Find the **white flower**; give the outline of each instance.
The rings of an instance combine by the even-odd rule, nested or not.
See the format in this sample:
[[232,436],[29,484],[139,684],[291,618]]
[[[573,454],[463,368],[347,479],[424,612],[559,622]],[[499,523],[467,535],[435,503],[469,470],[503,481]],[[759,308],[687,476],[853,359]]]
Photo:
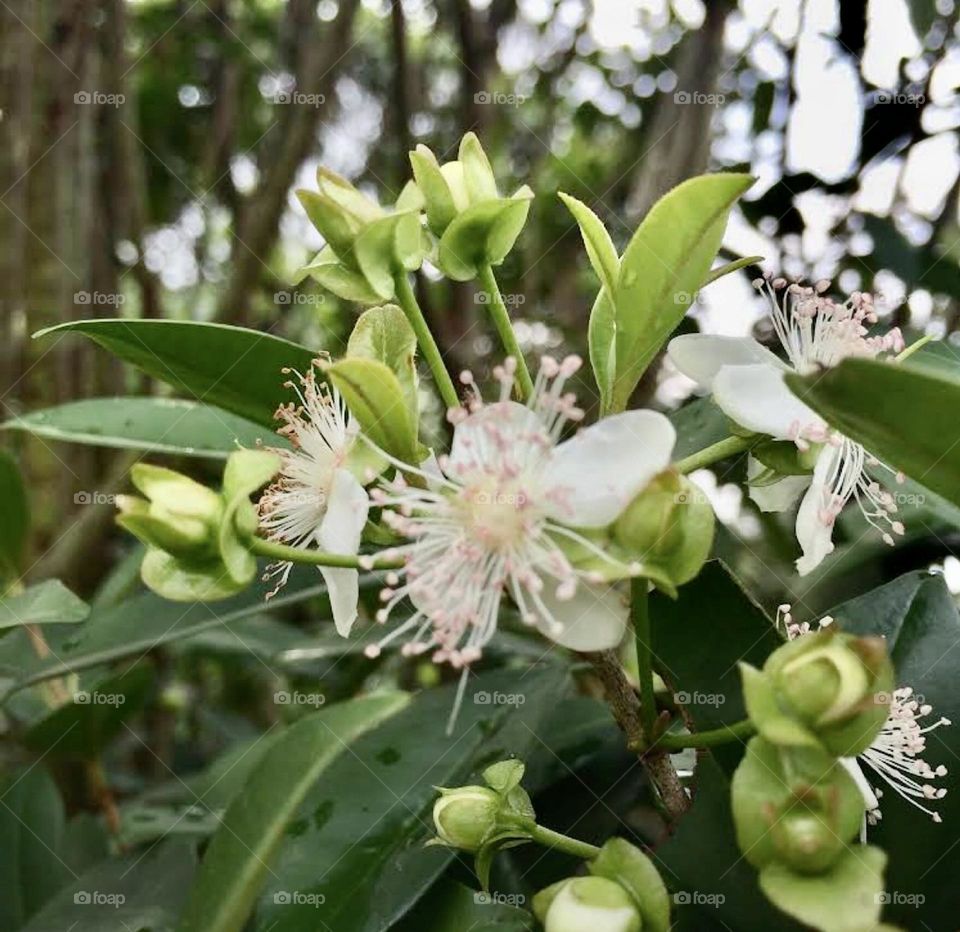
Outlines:
[[[857,502],[865,518],[892,546],[893,536],[905,533],[902,523],[893,517],[897,510],[893,497],[868,473],[868,466],[890,470],[866,452],[861,445],[831,430],[824,420],[791,392],[782,377],[791,370],[804,376],[852,356],[872,357],[904,348],[898,327],[879,337],[868,337],[867,325],[877,321],[871,296],[857,291],[842,305],[822,294],[830,284],[821,280],[814,289],[776,279],[771,283],[759,280],[753,284],[766,289],[770,301],[772,323],[787,356],[786,363],[753,339],[693,334],[672,339],[667,352],[680,371],[711,392],[717,405],[734,421],[751,431],[782,441],[793,441],[803,452],[815,445],[816,459],[812,476],[788,476],[772,483],[751,485],[751,497],[763,511],[785,511],[805,491],[797,516],[796,534],[804,555],[796,562],[800,576],[809,573],[833,550],[832,533],[834,521],[851,497]],[[748,464],[748,479],[757,481],[766,470],[752,457]]]
[[581,366],[578,357],[567,357],[562,363],[543,358],[532,397],[526,406],[509,399],[515,368],[512,359],[494,372],[502,387],[498,401],[484,406],[468,372],[460,378],[473,395],[466,408],[452,409],[447,415],[455,427],[450,454],[433,461],[420,475],[422,487],[397,479],[372,493],[374,502],[385,507],[384,520],[411,542],[383,553],[404,558],[404,569],[389,576],[378,621],[385,623],[395,607],[409,597],[416,613],[366,652],[375,657],[383,645],[401,636],[411,635],[403,651],[411,655],[433,650],[433,660],[464,668],[477,659],[496,630],[502,595],[508,591],[526,623],[537,626],[548,637],[572,649],[587,651],[611,648],[620,643],[627,620],[627,607],[616,589],[602,584],[603,574],[578,571],[566,553],[571,548],[604,562],[621,578],[639,570],[610,558],[580,530],[606,528],[657,473],[668,467],[676,433],[664,415],[649,411],[632,411],[608,417],[558,445],[565,423],[584,417],[563,385]]
[[[912,687],[906,686],[897,689],[889,696],[890,712],[880,732],[867,750],[857,757],[840,758],[840,762],[854,779],[863,796],[866,812],[861,836],[865,841],[867,824],[874,825],[881,820],[880,800],[883,794],[865,775],[861,765],[868,767],[908,802],[928,815],[937,823],[942,822],[939,813],[924,804],[942,798],[948,793],[945,788],[935,786],[932,781],[947,775],[947,767],[940,765],[933,769],[921,756],[926,751],[926,735],[937,728],[950,725],[950,720],[943,717],[931,722],[932,707],[914,695]],[[789,605],[780,605],[777,615],[778,628],[782,626],[788,640],[810,633],[811,627],[807,622],[800,625],[793,622]],[[819,621],[820,629],[833,623],[833,617],[827,616]]]
[[[312,367],[304,376],[297,373],[299,383],[286,383],[297,393],[299,405],[292,403],[280,407],[275,416],[285,424],[277,432],[291,440],[294,450],[276,449],[283,461],[279,479],[263,494],[259,504],[260,525],[270,539],[303,549],[317,549],[347,556],[357,553],[369,510],[369,498],[363,486],[349,469],[347,462],[358,433],[336,389],[318,382]],[[358,592],[358,572],[354,569],[320,566],[320,570],[328,589],[335,625],[340,635],[347,636],[357,616]],[[278,584],[269,595],[274,595],[287,581],[293,563],[283,562],[273,565],[265,578],[279,577]]]

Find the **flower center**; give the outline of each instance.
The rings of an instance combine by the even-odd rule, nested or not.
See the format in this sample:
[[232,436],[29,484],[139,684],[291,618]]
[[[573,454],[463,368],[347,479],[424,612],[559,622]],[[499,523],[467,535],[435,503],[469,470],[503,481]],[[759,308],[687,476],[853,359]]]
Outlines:
[[532,516],[532,502],[524,484],[519,479],[494,476],[483,476],[469,483],[458,493],[457,502],[464,522],[469,529],[471,537],[490,550],[507,551],[521,543],[529,533]]

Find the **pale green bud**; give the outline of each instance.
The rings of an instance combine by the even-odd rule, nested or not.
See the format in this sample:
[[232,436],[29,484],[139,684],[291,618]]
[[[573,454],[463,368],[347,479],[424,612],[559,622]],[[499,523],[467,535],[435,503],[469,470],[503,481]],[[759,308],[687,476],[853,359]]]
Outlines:
[[630,895],[617,882],[601,877],[580,877],[569,880],[561,887],[553,898],[545,917],[545,932],[640,932],[643,925],[640,913]]
[[501,798],[494,790],[479,786],[466,786],[457,789],[443,790],[433,809],[433,817],[439,840],[446,845],[469,852],[477,852],[494,827],[502,804]]

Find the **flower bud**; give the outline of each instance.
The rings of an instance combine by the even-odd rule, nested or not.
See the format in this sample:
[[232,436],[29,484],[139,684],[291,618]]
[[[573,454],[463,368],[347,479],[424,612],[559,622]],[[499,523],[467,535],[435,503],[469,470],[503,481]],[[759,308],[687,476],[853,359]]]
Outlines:
[[745,664],[741,665],[747,711],[759,732],[777,745],[821,747],[835,757],[854,756],[869,747],[886,719],[888,711],[886,700],[893,688],[893,672],[883,639],[842,634],[833,627],[794,640],[773,651],[761,672]]
[[627,891],[614,881],[601,877],[578,877],[566,881],[554,895],[544,918],[545,932],[638,932],[642,929],[643,923],[638,909]]
[[731,800],[738,843],[748,861],[760,870],[771,863],[783,863],[798,873],[819,874],[829,870],[845,852],[848,842],[859,832],[865,809],[863,797],[848,770],[826,752],[816,748],[779,747],[759,736],[751,740],[731,783]]
[[494,790],[479,786],[466,786],[450,790],[441,790],[441,795],[434,805],[433,816],[439,841],[449,846],[469,852],[477,852],[495,827],[498,813],[501,806],[501,798]]
[[670,469],[658,475],[626,508],[613,526],[613,541],[626,553],[628,561],[659,570],[675,587],[694,578],[709,555],[713,543],[714,517],[712,508],[703,492],[687,478]]

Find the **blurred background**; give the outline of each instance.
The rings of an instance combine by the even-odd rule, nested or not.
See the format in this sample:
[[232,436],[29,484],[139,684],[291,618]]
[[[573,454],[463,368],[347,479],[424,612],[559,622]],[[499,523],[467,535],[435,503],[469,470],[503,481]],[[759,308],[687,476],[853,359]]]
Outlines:
[[[343,348],[357,309],[293,280],[295,271],[322,245],[291,191],[312,185],[318,163],[334,168],[386,204],[411,176],[406,152],[420,142],[449,158],[465,130],[478,131],[506,191],[528,182],[537,194],[527,228],[499,277],[524,346],[531,351],[585,352],[585,323],[597,289],[574,224],[554,193],[564,189],[594,207],[621,248],[654,200],[682,179],[706,170],[750,171],[759,178],[729,223],[723,258],[763,254],[765,272],[832,281],[839,291],[874,290],[885,322],[945,337],[944,351],[953,352],[960,294],[958,221],[960,36],[952,0],[712,0],[122,0],[1,0],[0,10],[0,419],[85,397],[163,391],[79,338],[30,339],[42,327],[72,319],[119,316],[217,321],[267,330],[337,355]],[[64,444],[7,431],[0,443],[18,456],[35,510],[28,578],[60,577],[86,594],[128,546],[113,533],[111,500],[132,461],[129,453]],[[842,532],[847,542],[802,593],[815,609],[913,566],[940,565],[960,592],[954,525],[907,519],[910,536],[895,552],[861,533],[852,514]],[[780,600],[796,585],[789,520],[763,518],[743,502],[732,472],[699,475],[726,526],[719,548],[770,602]],[[451,368],[485,371],[497,350],[472,289],[442,282],[427,269],[420,283],[421,299]],[[751,330],[764,310],[750,285],[753,267],[710,286],[692,309],[687,325],[733,335]],[[693,387],[663,364],[640,387],[636,403],[675,408]],[[753,553],[779,554],[762,566]]]

